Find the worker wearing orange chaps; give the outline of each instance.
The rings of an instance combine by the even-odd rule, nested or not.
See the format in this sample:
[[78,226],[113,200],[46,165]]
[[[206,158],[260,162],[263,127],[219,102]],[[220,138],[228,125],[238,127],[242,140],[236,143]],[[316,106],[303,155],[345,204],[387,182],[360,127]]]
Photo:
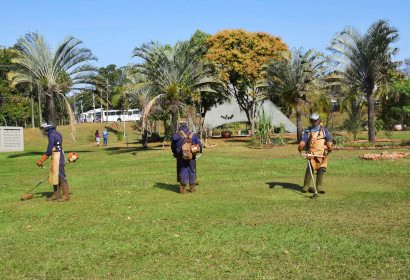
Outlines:
[[[309,154],[324,156],[325,157],[311,157],[309,160],[313,172],[317,174],[316,183],[318,192],[324,195],[325,191],[323,189],[323,175],[327,168],[327,164],[326,149],[328,155],[333,149],[331,139],[328,131],[323,125],[318,114],[312,114],[310,117],[311,126],[306,129],[298,148],[299,153],[304,149]],[[314,192],[314,189],[309,187],[312,178],[310,173],[309,166],[308,166],[305,173],[304,185],[301,192]]]

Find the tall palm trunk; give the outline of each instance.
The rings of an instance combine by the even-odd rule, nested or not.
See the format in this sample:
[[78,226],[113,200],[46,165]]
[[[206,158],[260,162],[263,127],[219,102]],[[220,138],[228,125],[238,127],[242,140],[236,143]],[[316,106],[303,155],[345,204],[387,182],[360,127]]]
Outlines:
[[39,88],[38,93],[38,103],[39,115],[39,119],[40,125],[41,125],[43,121],[42,118],[41,102],[41,92]]
[[31,118],[32,128],[35,128],[34,110],[34,97],[32,91],[30,95],[30,100],[31,114]]
[[374,100],[373,93],[372,91],[369,93],[367,93],[368,107],[368,134],[369,142],[375,142],[376,138],[375,132],[375,128],[374,111],[375,111],[374,104]]
[[172,116],[172,127],[173,133],[176,133],[178,130],[178,107],[176,106],[172,106],[171,112]]
[[302,139],[303,128],[302,125],[302,110],[301,105],[302,105],[300,101],[298,100],[297,99],[296,108],[296,113],[297,131],[297,142],[300,142]]
[[55,107],[54,96],[54,92],[50,91],[48,94],[48,120],[51,124],[55,125],[57,124],[56,117]]

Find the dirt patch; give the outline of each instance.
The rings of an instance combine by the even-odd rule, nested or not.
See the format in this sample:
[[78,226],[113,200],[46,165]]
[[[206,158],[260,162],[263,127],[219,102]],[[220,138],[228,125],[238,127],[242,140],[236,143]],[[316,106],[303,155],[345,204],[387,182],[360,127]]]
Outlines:
[[402,152],[394,152],[390,153],[386,151],[379,154],[366,154],[360,155],[361,160],[362,159],[371,160],[390,159],[399,159],[407,156],[409,154]]

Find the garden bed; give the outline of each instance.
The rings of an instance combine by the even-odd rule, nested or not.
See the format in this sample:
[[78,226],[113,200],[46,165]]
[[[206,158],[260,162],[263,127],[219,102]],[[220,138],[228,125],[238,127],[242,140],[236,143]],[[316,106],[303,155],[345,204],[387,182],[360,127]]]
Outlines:
[[410,149],[410,146],[358,146],[354,147],[350,146],[346,146],[348,147],[334,147],[334,150],[375,150],[392,149]]
[[399,159],[407,156],[408,154],[409,153],[399,152],[394,152],[390,153],[386,151],[379,154],[366,154],[360,155],[361,160],[362,159],[371,160],[390,159]]

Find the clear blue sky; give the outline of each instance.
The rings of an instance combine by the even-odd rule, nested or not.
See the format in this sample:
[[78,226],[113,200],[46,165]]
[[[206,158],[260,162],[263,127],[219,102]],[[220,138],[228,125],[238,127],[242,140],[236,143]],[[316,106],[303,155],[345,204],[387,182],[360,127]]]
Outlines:
[[12,46],[19,37],[30,31],[40,31],[51,45],[57,45],[68,34],[82,40],[99,59],[97,66],[106,66],[113,63],[120,67],[136,61],[130,58],[133,48],[151,40],[157,40],[164,44],[173,44],[178,41],[187,40],[197,29],[212,34],[227,28],[240,28],[250,31],[263,31],[279,37],[291,47],[314,48],[323,52],[335,33],[350,25],[365,32],[372,23],[379,19],[389,20],[391,25],[398,28],[401,40],[395,45],[401,49],[396,59],[401,60],[410,57],[410,0],[392,0],[388,1],[372,0],[317,1],[313,0],[252,0],[247,1],[241,0],[210,0],[206,1],[194,0],[143,1],[137,0],[98,0],[36,0],[0,0],[0,45]]

